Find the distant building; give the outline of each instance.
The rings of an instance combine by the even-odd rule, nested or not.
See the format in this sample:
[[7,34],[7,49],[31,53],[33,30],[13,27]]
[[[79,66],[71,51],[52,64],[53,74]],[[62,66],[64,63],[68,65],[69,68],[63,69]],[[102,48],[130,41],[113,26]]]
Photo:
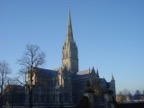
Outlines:
[[[38,105],[57,106],[74,106],[78,104],[82,98],[84,94],[84,92],[87,88],[86,85],[88,81],[90,85],[90,88],[94,91],[97,107],[102,106],[104,107],[105,103],[104,94],[106,91],[111,90],[113,93],[114,98],[115,96],[115,81],[113,75],[111,82],[107,82],[104,78],[100,78],[98,70],[95,70],[94,67],[92,69],[88,69],[81,71],[79,71],[79,67],[78,50],[76,43],[74,40],[72,28],[71,18],[69,12],[68,19],[68,23],[66,36],[66,40],[62,49],[62,63],[61,67],[55,70],[46,69],[40,68],[35,68],[35,74],[33,78],[33,86],[34,84],[33,93],[33,99],[34,105]],[[27,77],[27,81],[29,81],[28,75]],[[26,92],[26,96],[29,96],[28,95]],[[26,101],[27,104],[29,102],[27,101]],[[28,101],[27,97],[26,98]]]

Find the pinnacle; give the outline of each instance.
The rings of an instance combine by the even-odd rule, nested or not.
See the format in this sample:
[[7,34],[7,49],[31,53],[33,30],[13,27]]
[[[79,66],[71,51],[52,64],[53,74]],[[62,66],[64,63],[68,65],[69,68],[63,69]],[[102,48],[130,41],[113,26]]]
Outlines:
[[112,80],[115,80],[113,74],[112,75]]
[[66,37],[67,39],[65,40],[69,41],[73,41],[73,36],[72,27],[71,20],[70,11],[69,9],[68,17],[68,21],[67,32]]

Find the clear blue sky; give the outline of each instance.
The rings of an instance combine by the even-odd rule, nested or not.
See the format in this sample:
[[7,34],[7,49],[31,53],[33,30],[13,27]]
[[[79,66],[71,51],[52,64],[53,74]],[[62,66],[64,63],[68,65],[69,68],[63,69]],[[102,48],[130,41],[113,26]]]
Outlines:
[[111,81],[111,75],[113,74],[115,78],[116,82],[116,86],[117,92],[126,89],[130,90],[133,94],[137,89],[144,90],[144,27],[144,0],[88,0],[90,1],[84,0],[0,0],[0,60],[6,60],[10,65],[12,69],[13,75],[17,73],[20,67],[17,63],[17,59],[21,58],[23,53],[25,49],[26,44],[30,43],[32,44],[36,44],[47,54],[46,64],[42,67],[52,69],[61,66],[62,48],[65,40],[66,34],[68,15],[68,11],[70,8],[71,14],[72,22],[74,38],[77,44],[79,53],[79,66],[80,70],[84,70],[94,66],[96,70],[98,68],[100,76],[105,78],[107,81]]

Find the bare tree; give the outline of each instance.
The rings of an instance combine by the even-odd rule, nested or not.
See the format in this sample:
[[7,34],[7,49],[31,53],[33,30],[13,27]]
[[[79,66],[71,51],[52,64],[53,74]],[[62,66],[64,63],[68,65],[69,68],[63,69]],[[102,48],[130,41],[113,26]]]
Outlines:
[[119,103],[122,103],[126,101],[126,98],[124,94],[120,91],[117,95],[116,97],[116,101]]
[[3,96],[4,86],[6,83],[7,79],[7,75],[11,73],[11,70],[8,63],[5,61],[1,61],[0,64],[0,94],[1,104],[1,108],[2,108],[3,104]]
[[132,96],[131,92],[127,89],[125,89],[121,91],[117,94],[117,102],[119,103],[128,102],[132,101]]
[[26,46],[26,50],[24,54],[21,59],[18,60],[19,64],[23,66],[23,68],[21,72],[24,73],[27,71],[28,79],[28,81],[26,81],[26,86],[28,91],[29,97],[29,108],[32,108],[33,106],[33,80],[35,69],[33,68],[36,68],[43,64],[44,64],[45,60],[45,55],[44,53],[40,51],[40,49],[37,45],[29,44],[27,45]]
[[134,99],[139,100],[141,96],[141,94],[140,90],[136,90],[135,94],[134,95]]
[[138,95],[142,94],[141,93],[140,90],[136,90],[135,94]]
[[124,89],[122,92],[122,93],[124,96],[128,96],[130,93],[131,92],[127,89]]

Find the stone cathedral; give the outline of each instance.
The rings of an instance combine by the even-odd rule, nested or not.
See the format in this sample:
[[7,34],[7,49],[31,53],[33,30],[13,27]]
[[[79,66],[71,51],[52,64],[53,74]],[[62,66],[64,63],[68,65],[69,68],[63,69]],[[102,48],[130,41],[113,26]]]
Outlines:
[[[72,28],[72,24],[71,20],[70,11],[68,17],[68,22],[66,35],[66,39],[64,43],[64,45],[62,49],[62,63],[60,67],[60,68],[54,70],[41,68],[35,68],[35,73],[33,83],[34,86],[33,91],[33,99],[34,105],[42,105],[52,107],[56,107],[60,106],[69,107],[76,106],[81,100],[87,88],[87,83],[89,83],[89,88],[90,88],[94,91],[95,101],[97,108],[101,107],[102,108],[106,108],[104,107],[106,103],[104,98],[104,94],[108,91],[111,91],[112,94],[115,98],[115,81],[113,75],[111,81],[109,82],[106,81],[105,78],[100,78],[98,70],[99,69],[95,70],[93,66],[93,68],[89,68],[85,70],[80,71],[79,68],[78,49],[75,41],[74,40]],[[26,103],[28,103],[27,99],[26,97]],[[26,91],[26,96],[28,96],[27,92]]]

